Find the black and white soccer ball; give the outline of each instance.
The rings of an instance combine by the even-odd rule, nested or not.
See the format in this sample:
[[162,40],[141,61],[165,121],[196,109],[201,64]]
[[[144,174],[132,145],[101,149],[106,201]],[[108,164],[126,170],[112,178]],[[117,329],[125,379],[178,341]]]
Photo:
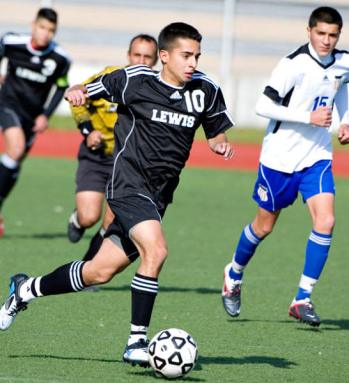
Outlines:
[[187,374],[193,369],[198,358],[198,350],[196,342],[190,334],[183,330],[175,328],[170,328],[159,332],[153,337],[149,344],[148,351],[150,364],[155,371],[156,375],[170,379],[182,377]]

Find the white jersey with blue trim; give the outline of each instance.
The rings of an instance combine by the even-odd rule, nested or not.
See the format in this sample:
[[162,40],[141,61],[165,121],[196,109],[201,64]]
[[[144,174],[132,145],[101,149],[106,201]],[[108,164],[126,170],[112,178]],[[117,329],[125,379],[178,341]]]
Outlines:
[[322,106],[331,106],[336,105],[340,123],[349,123],[348,110],[349,52],[336,50],[329,56],[321,59],[310,44],[306,44],[281,60],[274,70],[262,96],[256,106],[257,114],[270,119],[263,142],[260,159],[261,163],[269,168],[288,173],[299,171],[312,165],[320,160],[332,160],[332,127],[328,128],[321,127],[310,124],[310,116],[311,112]]

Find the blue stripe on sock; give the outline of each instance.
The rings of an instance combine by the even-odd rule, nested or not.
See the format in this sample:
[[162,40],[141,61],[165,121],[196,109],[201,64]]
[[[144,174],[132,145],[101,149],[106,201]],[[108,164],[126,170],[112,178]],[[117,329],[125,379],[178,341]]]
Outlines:
[[[309,237],[306,249],[305,261],[303,274],[309,277],[317,280],[319,278],[327,259],[331,243],[332,235],[330,234],[322,234],[312,231]],[[325,241],[320,240],[324,239]]]
[[[248,263],[254,254],[257,247],[262,239],[257,236],[252,229],[252,225],[247,225],[244,229],[241,234],[234,256],[234,261],[238,264],[244,268]],[[229,275],[232,279],[238,280],[242,280],[242,273],[238,273],[231,268]]]

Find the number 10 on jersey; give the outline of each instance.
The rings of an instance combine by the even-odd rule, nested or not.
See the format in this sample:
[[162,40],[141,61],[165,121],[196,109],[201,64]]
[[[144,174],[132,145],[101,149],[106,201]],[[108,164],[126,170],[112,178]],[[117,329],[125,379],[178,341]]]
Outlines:
[[198,89],[197,89],[192,92],[187,91],[184,93],[187,109],[189,113],[192,113],[195,108],[195,111],[199,113],[203,111],[204,109],[204,99],[205,95],[203,91]]

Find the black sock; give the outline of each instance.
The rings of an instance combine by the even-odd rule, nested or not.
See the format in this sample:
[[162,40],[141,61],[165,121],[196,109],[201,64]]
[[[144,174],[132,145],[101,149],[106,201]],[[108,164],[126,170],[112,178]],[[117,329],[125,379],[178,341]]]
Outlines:
[[68,264],[61,266],[51,273],[46,275],[41,278],[40,285],[40,291],[43,296],[50,295],[64,294],[66,293],[75,292],[83,290],[86,286],[84,283],[82,276],[82,269],[84,262],[80,261],[75,261]]
[[0,162],[0,201],[2,201],[3,202],[13,188],[18,178],[19,170],[20,172],[20,167],[14,168],[16,169],[11,169],[5,166],[4,165],[4,164]]
[[152,313],[153,307],[158,290],[158,282],[157,278],[153,278],[141,275],[136,273],[132,281],[131,287],[132,301],[132,313],[131,324],[138,326],[144,326],[148,327],[149,325]]
[[82,260],[86,262],[94,258],[101,246],[103,241],[103,235],[101,235],[100,230],[93,236],[93,237],[90,242],[89,247]]

